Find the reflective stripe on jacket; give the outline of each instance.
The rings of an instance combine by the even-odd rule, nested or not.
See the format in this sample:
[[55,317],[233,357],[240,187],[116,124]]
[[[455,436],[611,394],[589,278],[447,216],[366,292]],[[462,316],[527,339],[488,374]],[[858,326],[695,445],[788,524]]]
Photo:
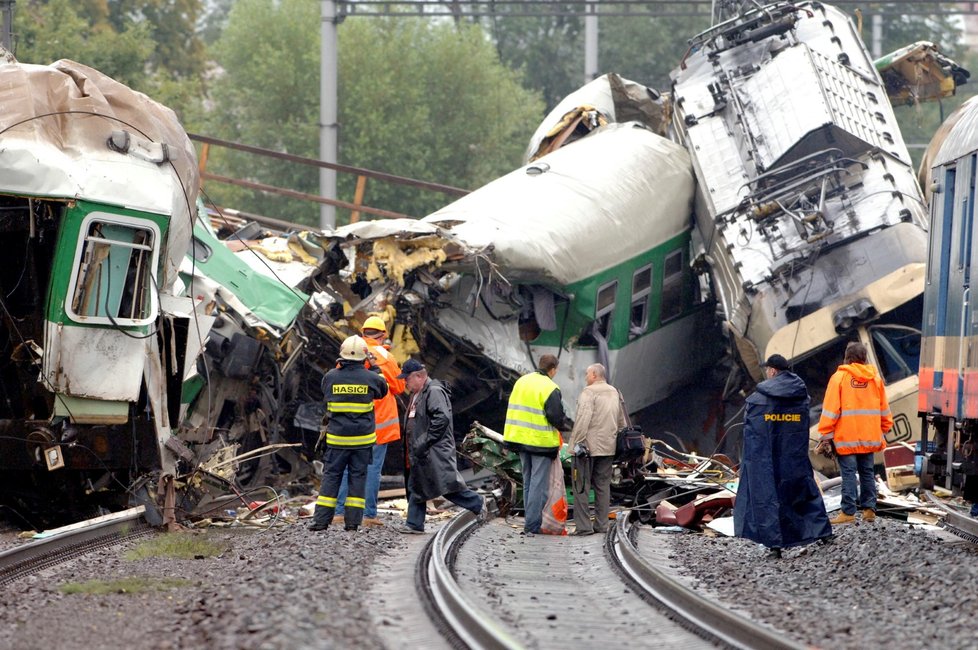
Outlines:
[[388,385],[382,376],[377,372],[365,369],[361,362],[341,360],[338,367],[326,373],[322,385],[329,419],[326,428],[326,446],[348,449],[372,446],[376,439],[374,409],[374,400],[381,398],[388,393]]
[[398,410],[395,396],[403,393],[405,389],[405,381],[396,377],[402,371],[393,356],[383,345],[377,344],[370,339],[365,339],[369,350],[374,356],[374,363],[380,370],[389,387],[389,391],[386,396],[374,401],[374,409],[376,424],[376,444],[385,444],[398,440],[401,436]]
[[818,429],[822,440],[833,440],[836,452],[842,455],[877,452],[885,448],[884,434],[892,428],[893,422],[882,380],[872,365],[853,363],[840,366],[830,379],[825,394]]
[[558,448],[561,443],[560,435],[556,429],[548,420],[545,413],[544,406],[548,398],[559,386],[548,376],[539,372],[533,372],[522,377],[515,383],[509,399],[504,430],[504,441],[537,448]]

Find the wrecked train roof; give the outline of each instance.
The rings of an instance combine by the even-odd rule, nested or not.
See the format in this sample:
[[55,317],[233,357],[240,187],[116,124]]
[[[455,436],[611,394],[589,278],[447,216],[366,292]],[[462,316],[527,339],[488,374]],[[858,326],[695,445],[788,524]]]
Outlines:
[[597,78],[568,95],[546,116],[531,138],[523,163],[530,162],[586,135],[593,130],[608,123],[621,123],[637,121],[659,135],[666,136],[670,117],[668,102],[656,91],[644,85],[624,78],[614,73],[608,73]]
[[65,59],[46,66],[16,63],[5,51],[0,67],[0,165],[4,170],[0,191],[31,196],[86,200],[175,217],[170,223],[166,278],[176,270],[190,240],[193,208],[198,186],[195,150],[172,110],[87,66]]
[[424,218],[423,222],[439,226],[470,250],[492,253],[493,260],[509,279],[564,285],[572,284],[646,251],[652,242],[663,242],[689,229],[693,186],[689,156],[684,148],[635,123],[607,125],[591,135],[496,180]]

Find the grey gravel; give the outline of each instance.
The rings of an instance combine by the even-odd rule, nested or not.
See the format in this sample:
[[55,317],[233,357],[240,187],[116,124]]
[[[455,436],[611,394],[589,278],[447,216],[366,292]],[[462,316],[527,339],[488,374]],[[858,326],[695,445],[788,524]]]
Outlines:
[[[342,530],[342,524],[319,534],[307,531],[304,522],[263,531],[225,528],[195,532],[227,548],[220,556],[194,560],[155,558],[137,561],[124,559],[124,552],[139,542],[131,542],[88,554],[84,557],[12,583],[0,592],[0,647],[18,649],[181,648],[271,649],[276,648],[375,648],[383,645],[373,632],[372,607],[364,589],[376,560],[397,552],[405,547],[399,535],[389,528],[369,528],[353,533]],[[62,584],[96,579],[105,580],[134,576],[163,576],[189,580],[192,585],[148,593],[96,595],[60,593]]]
[[[401,536],[391,528],[364,529],[354,534],[335,526],[325,533],[308,533],[304,523],[267,530],[217,529],[195,532],[226,547],[221,556],[196,560],[154,559],[134,561],[123,558],[134,542],[99,551],[8,585],[0,593],[0,648],[46,648],[233,648],[238,649],[408,647],[390,639],[410,638],[412,625],[394,590],[412,588],[409,569],[395,578],[389,568],[394,562],[410,568],[427,537]],[[786,550],[781,561],[767,557],[764,548],[745,540],[691,533],[662,535],[671,547],[670,558],[700,592],[812,646],[823,648],[977,648],[971,614],[978,598],[978,550],[974,545],[882,517],[872,524],[859,523],[836,527],[837,542]],[[59,589],[66,582],[131,576],[162,576],[187,579],[192,585],[151,593],[65,596]],[[540,537],[515,546],[511,551],[528,551],[545,544],[558,550],[572,540]],[[487,588],[506,591],[485,561],[476,573]],[[563,568],[560,563],[543,568],[550,572]]]
[[978,547],[945,534],[938,534],[894,520],[879,518],[873,523],[860,522],[833,527],[837,539],[832,545],[815,545],[785,550],[783,559],[768,558],[765,549],[747,540],[691,534],[674,535],[672,557],[708,596],[775,628],[788,632],[800,641],[821,648],[846,649],[885,648],[889,650],[926,648],[978,648],[973,617],[978,595]]

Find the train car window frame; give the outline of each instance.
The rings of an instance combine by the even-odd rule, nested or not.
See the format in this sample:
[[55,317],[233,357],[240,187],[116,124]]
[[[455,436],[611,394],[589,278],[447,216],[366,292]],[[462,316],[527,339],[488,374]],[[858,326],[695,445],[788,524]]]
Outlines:
[[677,249],[667,254],[664,258],[662,288],[660,306],[660,322],[665,323],[681,316],[683,312],[682,295],[685,254],[684,249]]
[[614,280],[598,287],[595,298],[595,320],[597,324],[597,333],[606,340],[610,337],[611,333],[613,313],[615,308],[618,285],[618,280]]
[[632,292],[629,322],[629,339],[635,339],[646,332],[649,322],[651,290],[654,277],[652,264],[650,263],[639,268],[633,273],[632,282]]
[[[939,208],[941,220],[938,233],[931,237],[932,247],[928,254],[931,266],[937,269],[936,279],[938,283],[937,299],[934,330],[936,336],[946,336],[948,300],[948,286],[951,267],[952,240],[954,217],[954,205],[957,188],[957,170],[955,166],[945,168],[942,183],[944,196]],[[935,389],[943,388],[944,382],[943,367],[935,368],[933,383]],[[934,201],[934,206],[938,205],[938,201]],[[935,244],[940,250],[934,250]],[[932,221],[931,228],[936,227]],[[937,259],[937,265],[932,263]]]
[[191,248],[190,252],[193,258],[199,263],[205,263],[210,259],[213,254],[213,251],[209,245],[197,237],[193,237],[191,241]]
[[973,154],[970,158],[970,170],[967,196],[964,201],[962,218],[961,220],[962,226],[959,255],[959,268],[963,275],[963,287],[970,287],[970,275],[972,255],[976,183],[976,162],[978,162],[978,156]]
[[[155,276],[158,263],[161,234],[158,226],[151,221],[101,212],[92,212],[82,220],[69,284],[65,310],[71,320],[79,323],[134,327],[145,326],[155,321],[159,311]],[[122,281],[122,290],[113,287],[113,279]],[[112,272],[102,275],[102,268],[107,268]]]

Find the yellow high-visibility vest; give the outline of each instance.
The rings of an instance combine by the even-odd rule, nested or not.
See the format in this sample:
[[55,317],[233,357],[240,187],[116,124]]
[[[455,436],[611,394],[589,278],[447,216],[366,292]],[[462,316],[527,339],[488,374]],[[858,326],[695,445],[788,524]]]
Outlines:
[[560,434],[547,420],[544,410],[544,403],[559,386],[548,376],[537,371],[523,376],[515,384],[508,403],[504,432],[504,441],[539,447],[558,447],[560,443]]

